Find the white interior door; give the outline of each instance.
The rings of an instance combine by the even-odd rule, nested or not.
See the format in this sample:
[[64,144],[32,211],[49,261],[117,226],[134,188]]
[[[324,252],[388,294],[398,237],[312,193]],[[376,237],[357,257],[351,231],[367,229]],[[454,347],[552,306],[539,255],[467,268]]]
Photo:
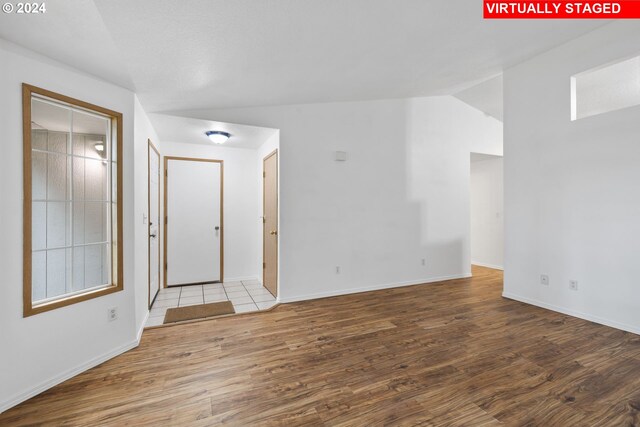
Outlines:
[[149,197],[148,201],[149,223],[149,299],[149,307],[152,304],[160,288],[160,236],[159,232],[160,228],[160,155],[149,141],[148,150],[148,185]]
[[167,232],[166,236],[167,250],[166,268],[167,286],[222,281],[221,251],[222,245],[221,189],[222,177],[222,163],[218,161],[195,160],[167,158],[166,162],[167,170],[166,190],[167,202]]

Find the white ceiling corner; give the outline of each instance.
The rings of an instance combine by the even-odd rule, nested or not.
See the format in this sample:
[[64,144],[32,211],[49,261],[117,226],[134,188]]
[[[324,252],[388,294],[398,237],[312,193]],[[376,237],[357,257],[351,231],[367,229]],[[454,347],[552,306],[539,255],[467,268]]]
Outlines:
[[47,57],[130,90],[135,90],[131,74],[102,19],[93,1],[81,0],[55,0],[46,2],[47,9],[46,13],[29,15],[8,14],[0,13],[0,38],[36,52]]
[[503,79],[502,74],[489,79],[454,94],[453,96],[473,107],[498,120],[503,121]]

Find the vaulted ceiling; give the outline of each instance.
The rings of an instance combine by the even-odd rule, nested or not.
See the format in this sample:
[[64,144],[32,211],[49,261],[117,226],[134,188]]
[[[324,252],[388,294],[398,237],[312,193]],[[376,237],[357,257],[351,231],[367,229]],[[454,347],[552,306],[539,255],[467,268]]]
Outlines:
[[454,94],[455,97],[490,116],[498,120],[503,121],[503,79],[501,74],[483,82]]
[[137,92],[144,107],[150,112],[213,108],[393,98],[457,93],[519,62],[603,25],[607,21],[483,21],[481,0],[152,0],[58,0],[47,2],[47,14],[36,16],[0,15],[0,37]]

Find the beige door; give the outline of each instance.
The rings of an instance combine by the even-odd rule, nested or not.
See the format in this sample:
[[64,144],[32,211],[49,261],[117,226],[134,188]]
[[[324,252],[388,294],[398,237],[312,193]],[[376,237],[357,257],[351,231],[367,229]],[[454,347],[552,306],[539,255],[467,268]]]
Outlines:
[[275,296],[277,296],[278,243],[278,178],[277,150],[263,159],[263,286]]

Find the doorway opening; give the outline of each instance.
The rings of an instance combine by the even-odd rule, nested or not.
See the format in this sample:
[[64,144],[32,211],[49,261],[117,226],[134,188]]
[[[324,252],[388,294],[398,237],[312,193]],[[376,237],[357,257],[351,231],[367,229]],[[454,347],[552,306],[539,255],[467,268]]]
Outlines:
[[[185,317],[176,315],[176,308],[181,314],[198,311],[209,314],[212,303],[225,306],[215,314],[197,317],[188,320],[211,318],[218,315],[253,312],[270,309],[278,303],[279,291],[278,277],[279,195],[278,161],[279,157],[279,131],[275,129],[217,123],[163,115],[162,122],[176,129],[171,138],[179,142],[162,141],[158,149],[163,160],[158,163],[164,167],[160,172],[162,191],[160,209],[161,276],[157,296],[153,295],[154,282],[151,271],[154,259],[150,256],[150,311],[146,327],[176,324],[164,322],[169,310],[170,319]],[[202,129],[221,128],[232,136],[223,144],[214,144],[205,136],[205,132],[195,132],[194,126]],[[153,153],[150,148],[150,176],[155,175]],[[150,249],[153,244],[154,227],[150,226]],[[193,141],[193,134],[202,133],[202,140]],[[150,201],[153,184],[150,178]],[[149,215],[155,214],[150,206]],[[183,130],[184,138],[178,137]]]
[[263,286],[276,298],[278,294],[277,284],[278,268],[278,176],[278,155],[277,150],[275,150],[263,159]]
[[148,140],[148,291],[148,307],[151,308],[161,288],[161,264],[160,241],[160,224],[161,220],[160,211],[161,190],[160,186],[161,172],[160,153],[151,140]]
[[504,233],[503,190],[503,160],[502,156],[475,153],[471,153],[470,169],[470,221],[471,261],[472,265],[502,270],[503,266],[504,246],[503,247]]

